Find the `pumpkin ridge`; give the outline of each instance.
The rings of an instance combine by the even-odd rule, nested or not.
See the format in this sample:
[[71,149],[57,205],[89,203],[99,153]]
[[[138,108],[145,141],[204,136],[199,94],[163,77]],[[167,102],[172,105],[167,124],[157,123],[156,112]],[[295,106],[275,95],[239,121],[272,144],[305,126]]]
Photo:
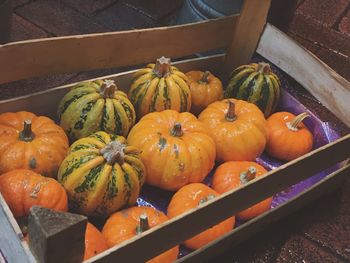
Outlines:
[[60,120],[63,113],[68,109],[71,104],[79,99],[84,96],[90,93],[91,92],[85,92],[78,94],[69,99],[64,101],[62,106],[60,107],[59,108],[59,112],[58,116],[59,120]]
[[252,91],[252,87],[254,87],[256,79],[260,74],[261,73],[255,72],[251,73],[250,73],[248,77],[243,81],[242,85],[240,85],[238,89],[237,96],[238,96],[244,99],[248,98],[248,97]]
[[[59,173],[60,175],[58,179],[59,181],[64,183],[68,175],[72,174],[74,171],[80,168],[82,164],[86,164],[93,159],[98,155],[90,153],[89,154],[78,157],[78,159],[73,158],[72,160],[68,160],[65,166],[66,166],[66,169],[63,173]],[[61,165],[61,167],[65,167],[63,166]]]

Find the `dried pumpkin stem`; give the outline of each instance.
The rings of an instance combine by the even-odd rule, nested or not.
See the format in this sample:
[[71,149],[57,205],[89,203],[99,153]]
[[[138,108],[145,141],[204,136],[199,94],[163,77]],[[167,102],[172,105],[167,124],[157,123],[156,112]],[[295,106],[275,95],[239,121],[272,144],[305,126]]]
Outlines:
[[228,110],[226,114],[225,119],[230,122],[234,122],[232,121],[236,120],[235,110],[235,106],[234,101],[233,103],[230,99],[228,102],[229,105]]
[[307,113],[302,113],[300,114],[294,118],[291,122],[287,122],[286,124],[289,130],[296,131],[298,131],[299,124],[307,117],[309,117],[311,116]]
[[117,162],[120,164],[124,163],[124,159],[125,155],[124,150],[126,146],[126,145],[118,141],[112,141],[103,148],[100,151],[106,161],[109,165],[113,165]]
[[271,68],[269,64],[267,63],[261,62],[258,64],[257,71],[264,74],[269,74],[271,72]]
[[141,214],[139,220],[139,224],[136,228],[136,232],[137,234],[141,234],[142,233],[150,228],[148,220],[148,218],[147,214]]
[[19,139],[23,141],[28,142],[32,141],[34,138],[34,133],[32,131],[31,127],[32,123],[31,120],[25,120],[24,122],[24,126],[23,130],[19,133]]
[[200,84],[208,84],[209,82],[209,76],[210,72],[209,71],[205,71],[199,81]]
[[101,88],[101,95],[102,95],[104,99],[109,98],[114,98],[115,94],[115,92],[117,88],[113,80],[105,80],[102,85]]
[[257,171],[255,167],[251,166],[252,167],[249,167],[247,171],[240,174],[240,178],[241,184],[245,184],[256,178],[256,175]]
[[182,127],[180,123],[175,123],[171,131],[171,135],[176,137],[180,137],[184,134],[183,133]]
[[171,70],[171,63],[170,58],[165,58],[163,55],[161,58],[157,59],[155,66],[153,70],[153,71],[157,76],[161,78],[161,77],[165,77],[169,75]]

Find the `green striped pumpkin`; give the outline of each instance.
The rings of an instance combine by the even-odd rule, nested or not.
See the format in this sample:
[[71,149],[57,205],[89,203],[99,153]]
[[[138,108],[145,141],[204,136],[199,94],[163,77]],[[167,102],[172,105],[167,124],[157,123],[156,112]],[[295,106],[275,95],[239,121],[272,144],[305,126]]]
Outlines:
[[58,177],[58,181],[63,185],[67,192],[69,199],[69,205],[72,210],[85,215],[92,216],[107,216],[120,209],[135,203],[145,179],[145,168],[139,156],[139,151],[134,147],[128,145],[124,137],[115,135],[111,135],[101,131],[84,138],[78,140],[71,145],[69,152],[59,168]]
[[136,110],[138,119],[150,112],[159,111],[170,109],[180,112],[189,111],[191,106],[191,94],[190,89],[187,83],[187,79],[186,75],[170,64],[170,58],[161,57],[161,58],[157,60],[156,64],[150,64],[145,68],[139,70],[134,74],[132,83],[128,95]]
[[257,105],[264,114],[266,118],[274,111],[278,103],[280,96],[280,80],[272,71],[268,63],[253,63],[252,64],[240,66],[232,72],[228,85],[225,91],[225,98],[232,98],[241,99]]
[[58,109],[58,114],[61,127],[65,130],[71,141],[87,136],[98,131],[104,131],[119,135],[126,136],[136,120],[136,116],[134,108],[124,92],[117,90],[116,86],[112,80],[97,80],[82,82],[73,87],[63,98],[60,102]]

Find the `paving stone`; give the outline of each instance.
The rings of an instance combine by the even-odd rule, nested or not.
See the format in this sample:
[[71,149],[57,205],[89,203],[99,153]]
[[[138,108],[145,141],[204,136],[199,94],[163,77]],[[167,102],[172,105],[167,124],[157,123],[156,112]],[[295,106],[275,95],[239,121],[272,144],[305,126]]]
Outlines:
[[338,28],[340,31],[341,32],[348,35],[349,37],[350,35],[350,8],[347,13],[341,20],[339,24]]
[[338,19],[346,9],[349,4],[349,0],[306,0],[297,8],[297,13],[306,15],[311,17],[321,22],[327,26],[330,27],[334,25]]
[[35,24],[58,36],[62,36],[69,35],[102,32],[108,31],[108,29],[96,23],[80,13],[64,4],[60,1],[50,0],[38,0],[17,9],[16,12],[22,16],[30,21],[35,21]]
[[78,11],[85,14],[92,14],[97,11],[103,9],[112,4],[117,1],[115,0],[63,0],[64,3],[72,7]]
[[155,21],[135,10],[125,5],[121,2],[117,2],[117,3],[113,5],[107,9],[100,12],[95,16],[96,21],[112,30],[121,31],[121,30],[136,29],[143,28],[154,27],[158,25]]
[[324,25],[314,19],[297,13],[294,17],[290,27],[290,32],[310,41],[314,42],[318,45],[325,48],[329,48],[340,52],[346,55],[350,56],[350,37]]
[[13,7],[14,9],[25,4],[29,3],[30,2],[34,0],[12,0]]
[[304,47],[308,50],[314,53],[319,49],[319,46],[318,46],[313,42],[303,38],[297,35],[291,34],[290,33],[290,37],[291,37]]
[[16,41],[32,39],[43,38],[51,36],[49,34],[30,22],[15,14],[14,13],[12,17],[12,21],[11,36],[10,41]]

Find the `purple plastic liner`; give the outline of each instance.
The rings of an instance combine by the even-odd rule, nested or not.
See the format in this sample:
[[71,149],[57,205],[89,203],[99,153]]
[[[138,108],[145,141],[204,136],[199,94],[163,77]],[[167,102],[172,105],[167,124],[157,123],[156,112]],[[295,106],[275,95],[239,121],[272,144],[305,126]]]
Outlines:
[[[272,69],[279,77],[281,81],[281,98],[276,111],[287,111],[297,115],[306,111],[311,117],[304,120],[304,124],[310,129],[314,137],[313,150],[327,144],[339,138],[339,135],[332,126],[332,124],[323,122],[309,109],[308,109],[293,96],[288,91],[288,83],[278,69],[272,65]],[[336,170],[337,166],[335,166],[317,174],[276,194],[273,198],[271,209],[276,207],[302,192],[321,180],[332,172]],[[145,185],[142,190],[141,194],[137,201],[138,206],[150,206],[162,211],[166,214],[167,210],[167,207],[174,192],[165,191],[148,185]],[[255,160],[268,170],[273,170],[286,162],[273,158],[265,152]],[[215,166],[208,176],[202,182],[210,186],[213,173],[217,167]],[[191,250],[181,246],[179,258],[191,252]],[[244,224],[244,222],[236,219],[236,226]],[[256,62],[263,59],[256,60],[256,58],[252,60]]]

